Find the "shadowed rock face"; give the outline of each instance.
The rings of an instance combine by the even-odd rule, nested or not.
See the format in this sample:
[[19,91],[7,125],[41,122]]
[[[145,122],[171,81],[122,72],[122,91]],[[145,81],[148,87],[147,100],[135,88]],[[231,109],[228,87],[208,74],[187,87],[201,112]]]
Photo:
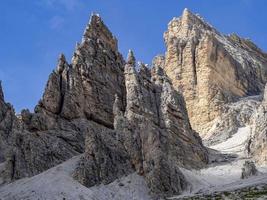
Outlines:
[[15,115],[15,113],[13,107],[9,104],[5,102],[2,87],[1,80],[0,82],[0,162],[4,161],[5,159],[5,155],[7,154],[9,147],[8,139],[12,134],[12,129],[16,127],[17,125],[17,121]]
[[[74,53],[71,64],[68,64],[64,55],[60,55],[56,69],[50,75],[42,98],[36,107],[34,113],[31,113],[27,110],[23,110],[18,118],[16,118],[12,107],[4,102],[2,89],[0,95],[0,118],[3,118],[1,132],[1,148],[5,149],[9,153],[1,153],[1,160],[5,160],[7,168],[5,175],[6,182],[24,177],[32,176],[50,168],[76,155],[84,152],[85,135],[91,130],[94,122],[110,129],[113,129],[113,112],[114,94],[117,94],[122,100],[125,95],[125,90],[123,70],[124,62],[122,56],[118,53],[116,40],[103,23],[99,16],[93,15],[88,26],[85,31],[82,43],[78,44]],[[8,143],[11,148],[5,148]]]
[[258,170],[257,170],[255,165],[253,161],[245,161],[245,164],[244,162],[241,175],[241,179],[246,179],[252,176],[254,176],[258,175]]
[[258,94],[262,91],[266,82],[267,68],[267,56],[249,40],[241,39],[237,35],[225,36],[216,31],[215,29],[198,16],[185,9],[182,16],[178,18],[174,18],[168,25],[168,30],[165,32],[164,37],[167,48],[165,59],[164,69],[171,80],[175,89],[180,91],[184,96],[191,124],[194,129],[204,135],[211,125],[210,122],[221,114],[223,105],[228,102],[233,102],[239,97]]
[[112,108],[114,101],[114,94],[117,94],[122,99],[125,94],[125,89],[123,75],[123,68],[124,62],[122,57],[117,48],[117,41],[109,31],[99,16],[93,15],[88,26],[86,28],[82,43],[77,45],[70,65],[65,61],[64,55],[60,57],[58,66],[56,71],[51,74],[42,100],[38,106],[39,107],[58,115],[66,119],[73,119],[83,117],[96,122],[101,123],[105,126],[112,128],[113,124],[113,117]]
[[200,138],[190,125],[183,97],[177,92],[173,88],[161,66],[164,59],[159,59],[150,70],[143,63],[137,73],[134,55],[130,52],[126,64],[118,51],[116,38],[112,35],[98,15],[93,15],[85,31],[81,44],[77,44],[71,63],[67,62],[64,55],[60,55],[56,69],[50,75],[43,96],[36,107],[34,113],[24,110],[16,117],[11,106],[4,102],[2,90],[0,90],[0,106],[1,132],[1,149],[7,149],[0,157],[7,164],[3,176],[6,182],[35,175],[52,167],[80,153],[84,153],[74,174],[75,178],[83,184],[89,187],[101,183],[109,183],[116,179],[135,171],[144,176],[152,192],[158,194],[178,194],[187,187],[188,183],[178,167],[193,168],[199,168],[204,166],[208,161],[207,151],[203,146]]
[[[125,77],[126,93],[126,108],[124,112],[122,109],[122,100],[117,95],[113,109],[115,118],[114,123],[115,132],[106,137],[96,138],[90,134],[87,138],[85,155],[82,159],[79,166],[76,171],[74,177],[82,183],[88,186],[103,182],[106,183],[113,181],[119,177],[129,173],[134,170],[145,177],[148,185],[153,193],[169,195],[178,194],[187,187],[188,183],[178,167],[193,168],[199,168],[203,166],[208,162],[206,149],[204,148],[198,135],[191,129],[182,96],[175,91],[164,73],[163,69],[155,66],[150,70],[145,65],[141,64],[139,73],[136,71],[135,62],[135,58],[130,50],[124,73]],[[107,166],[112,166],[118,164],[114,173],[107,173]],[[118,144],[113,145],[109,138],[112,134]],[[102,162],[98,159],[102,157]],[[94,178],[97,173],[97,179]],[[101,143],[102,147],[97,144]]]

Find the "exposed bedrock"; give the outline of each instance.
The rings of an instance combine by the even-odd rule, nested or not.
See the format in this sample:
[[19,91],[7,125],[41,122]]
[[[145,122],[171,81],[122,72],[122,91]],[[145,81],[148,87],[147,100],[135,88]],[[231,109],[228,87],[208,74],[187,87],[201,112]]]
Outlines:
[[220,116],[223,111],[224,104],[235,101],[240,97],[259,94],[263,91],[267,76],[267,55],[258,48],[249,40],[241,38],[234,34],[229,36],[225,36],[221,34],[197,15],[192,14],[189,10],[185,9],[182,16],[178,18],[174,18],[168,25],[168,29],[164,35],[167,51],[165,56],[164,69],[171,80],[175,89],[183,94],[185,99],[190,121],[193,128],[202,135],[206,133],[212,125],[212,121],[217,117]]

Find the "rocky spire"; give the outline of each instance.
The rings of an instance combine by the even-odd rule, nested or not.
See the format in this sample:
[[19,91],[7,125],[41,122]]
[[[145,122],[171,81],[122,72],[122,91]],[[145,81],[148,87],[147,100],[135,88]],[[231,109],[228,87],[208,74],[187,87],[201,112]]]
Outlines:
[[136,64],[136,60],[134,56],[134,54],[132,50],[129,50],[127,57],[127,64],[134,65]]
[[0,101],[4,101],[4,96],[2,86],[2,81],[0,81]]
[[165,56],[163,55],[158,55],[154,57],[152,63],[152,65],[153,67],[158,66],[162,68],[164,68],[165,62]]
[[190,15],[194,15],[188,10],[190,9],[186,8],[183,10],[182,17],[188,17]]
[[191,29],[193,26],[195,24],[199,26],[200,25],[204,27],[202,28],[206,28],[205,29],[209,27],[200,16],[197,15],[192,13],[188,8],[185,8],[182,14],[181,19],[181,24],[184,28],[185,29]]
[[137,74],[135,66],[136,68],[136,60],[134,54],[132,50],[129,50],[127,57],[127,59],[124,71],[126,79],[127,79],[128,76],[130,76],[132,77],[128,79],[132,81],[134,79],[136,82],[137,80]]
[[97,23],[98,25],[100,21],[101,23],[101,19],[99,15],[97,14],[92,13],[88,24],[87,25],[84,31],[83,38],[84,40],[90,38],[91,34],[92,31],[91,30],[92,25],[94,27],[96,27]]
[[140,76],[141,76],[145,79],[150,79],[151,77],[150,68],[149,70],[148,65],[143,63],[144,62],[140,62],[138,63],[139,67],[139,72]]
[[114,51],[118,51],[118,49],[117,40],[109,30],[107,26],[104,23],[99,14],[97,14],[93,13],[90,18],[90,20],[84,32],[83,37],[83,42],[89,40],[97,40],[99,44],[100,41],[105,44],[110,46]]
[[64,70],[67,65],[67,62],[65,57],[64,54],[60,54],[59,56],[57,68],[56,69],[59,74],[61,74]]
[[186,23],[190,23],[190,19],[191,21],[194,17],[195,18],[194,14],[191,13],[188,8],[186,8],[183,10],[182,17],[181,15],[182,22]]

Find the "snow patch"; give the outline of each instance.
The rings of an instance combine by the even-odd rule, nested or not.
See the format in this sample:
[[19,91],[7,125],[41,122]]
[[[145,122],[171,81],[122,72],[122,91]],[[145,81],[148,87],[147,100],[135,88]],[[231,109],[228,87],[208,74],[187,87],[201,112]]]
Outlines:
[[[251,177],[247,179],[241,179],[241,174],[243,165],[246,160],[250,158],[246,158],[244,152],[247,141],[250,135],[250,125],[245,127],[239,128],[237,132],[230,138],[216,145],[210,147],[216,152],[217,151],[218,160],[220,160],[220,153],[225,154],[229,154],[229,159],[223,160],[222,162],[212,163],[209,167],[199,170],[193,170],[181,169],[181,170],[185,177],[191,185],[188,189],[188,191],[186,191],[181,195],[172,198],[181,198],[190,196],[194,196],[196,194],[207,194],[215,192],[224,191],[230,191],[238,189],[245,187],[257,185],[262,184],[267,184],[267,166],[256,166],[260,173],[258,176]],[[231,155],[238,155],[234,160]],[[216,154],[212,155],[216,157]]]
[[222,153],[232,153],[240,155],[244,155],[244,154],[246,143],[250,135],[251,130],[250,126],[246,126],[248,127],[243,127],[238,129],[237,133],[235,134],[230,138],[223,142],[216,145],[209,147],[211,148],[219,151]]

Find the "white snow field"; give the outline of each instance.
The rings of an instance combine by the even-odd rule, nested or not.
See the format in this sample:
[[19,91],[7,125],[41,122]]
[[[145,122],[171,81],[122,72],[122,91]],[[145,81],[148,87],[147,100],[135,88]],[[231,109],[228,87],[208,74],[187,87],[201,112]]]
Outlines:
[[250,126],[246,126],[248,127],[243,127],[238,129],[237,133],[234,134],[233,137],[230,138],[225,141],[213,146],[210,146],[211,149],[214,149],[220,151],[221,153],[236,154],[240,156],[245,156],[245,148],[248,137],[249,139],[250,133]]
[[250,160],[246,156],[244,151],[245,149],[246,142],[250,135],[250,127],[246,126],[238,129],[237,133],[227,140],[216,145],[209,147],[225,154],[231,154],[236,155],[236,158],[230,156],[228,162],[227,159],[222,162],[214,163],[207,168],[200,170],[191,170],[181,169],[187,180],[191,183],[191,187],[181,195],[177,196],[177,197],[181,198],[190,196],[194,196],[195,193],[202,194],[209,194],[215,192],[232,191],[246,187],[254,186],[263,184],[267,184],[267,166],[257,166],[257,168],[260,172],[258,176],[251,177],[247,179],[242,180],[241,177],[242,166],[246,160]]

